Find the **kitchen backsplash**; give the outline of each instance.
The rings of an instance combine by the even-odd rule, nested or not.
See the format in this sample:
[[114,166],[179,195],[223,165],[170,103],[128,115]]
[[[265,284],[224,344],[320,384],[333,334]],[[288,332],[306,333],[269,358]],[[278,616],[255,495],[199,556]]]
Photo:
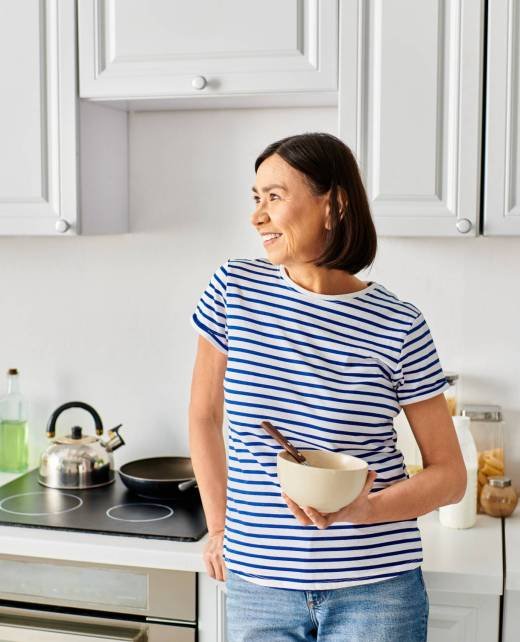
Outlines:
[[[43,447],[46,424],[51,412],[64,401],[80,400],[95,406],[107,428],[123,422],[126,445],[115,453],[116,465],[137,457],[161,454],[189,454],[187,421],[191,376],[197,337],[189,322],[190,315],[214,268],[226,258],[266,256],[260,240],[250,224],[255,157],[267,144],[283,136],[306,131],[327,131],[337,135],[337,109],[322,108],[211,110],[132,113],[130,119],[130,234],[104,237],[30,238],[0,237],[1,311],[0,386],[8,367],[19,368],[24,392],[31,404],[30,425]],[[381,238],[374,267],[358,276],[379,282],[423,311],[432,331],[444,369],[460,373],[460,402],[501,404],[506,424],[506,468],[520,488],[520,340],[517,321],[520,309],[516,276],[520,273],[520,238],[464,238]],[[78,423],[93,432],[90,418],[82,411],[71,411],[59,417],[58,432]]]

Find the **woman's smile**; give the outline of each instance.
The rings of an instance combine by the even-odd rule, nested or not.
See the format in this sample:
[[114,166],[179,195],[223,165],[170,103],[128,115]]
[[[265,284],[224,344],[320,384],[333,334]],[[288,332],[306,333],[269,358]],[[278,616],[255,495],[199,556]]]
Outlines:
[[278,235],[270,234],[266,234],[265,233],[263,242],[264,246],[266,246],[270,245],[278,240],[282,235],[281,233],[276,234]]

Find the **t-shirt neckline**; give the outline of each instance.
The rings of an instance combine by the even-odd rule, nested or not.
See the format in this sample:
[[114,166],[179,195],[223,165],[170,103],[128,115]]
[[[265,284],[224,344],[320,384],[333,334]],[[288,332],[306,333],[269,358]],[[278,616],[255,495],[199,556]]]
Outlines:
[[304,288],[290,279],[283,264],[278,265],[279,272],[284,281],[293,288],[311,298],[321,300],[349,300],[363,295],[371,291],[377,287],[377,282],[373,281],[369,281],[369,285],[364,289],[351,293],[329,294],[325,294],[313,292]]

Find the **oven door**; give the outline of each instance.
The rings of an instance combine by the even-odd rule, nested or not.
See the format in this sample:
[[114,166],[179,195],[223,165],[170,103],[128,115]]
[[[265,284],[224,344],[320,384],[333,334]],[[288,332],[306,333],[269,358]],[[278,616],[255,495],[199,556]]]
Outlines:
[[73,613],[60,613],[6,606],[0,606],[0,642],[154,642],[195,642],[195,627],[172,624],[159,624],[149,622],[92,617]]

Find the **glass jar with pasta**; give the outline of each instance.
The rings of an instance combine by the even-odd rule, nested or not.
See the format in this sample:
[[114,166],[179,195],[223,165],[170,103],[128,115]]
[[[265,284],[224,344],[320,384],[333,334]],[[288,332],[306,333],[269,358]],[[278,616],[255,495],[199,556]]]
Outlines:
[[470,429],[473,435],[478,450],[478,476],[477,509],[480,514],[484,512],[480,502],[480,497],[482,490],[487,483],[490,477],[505,476],[504,447],[504,423],[500,406],[494,405],[464,405],[461,410],[461,414],[471,419]]

